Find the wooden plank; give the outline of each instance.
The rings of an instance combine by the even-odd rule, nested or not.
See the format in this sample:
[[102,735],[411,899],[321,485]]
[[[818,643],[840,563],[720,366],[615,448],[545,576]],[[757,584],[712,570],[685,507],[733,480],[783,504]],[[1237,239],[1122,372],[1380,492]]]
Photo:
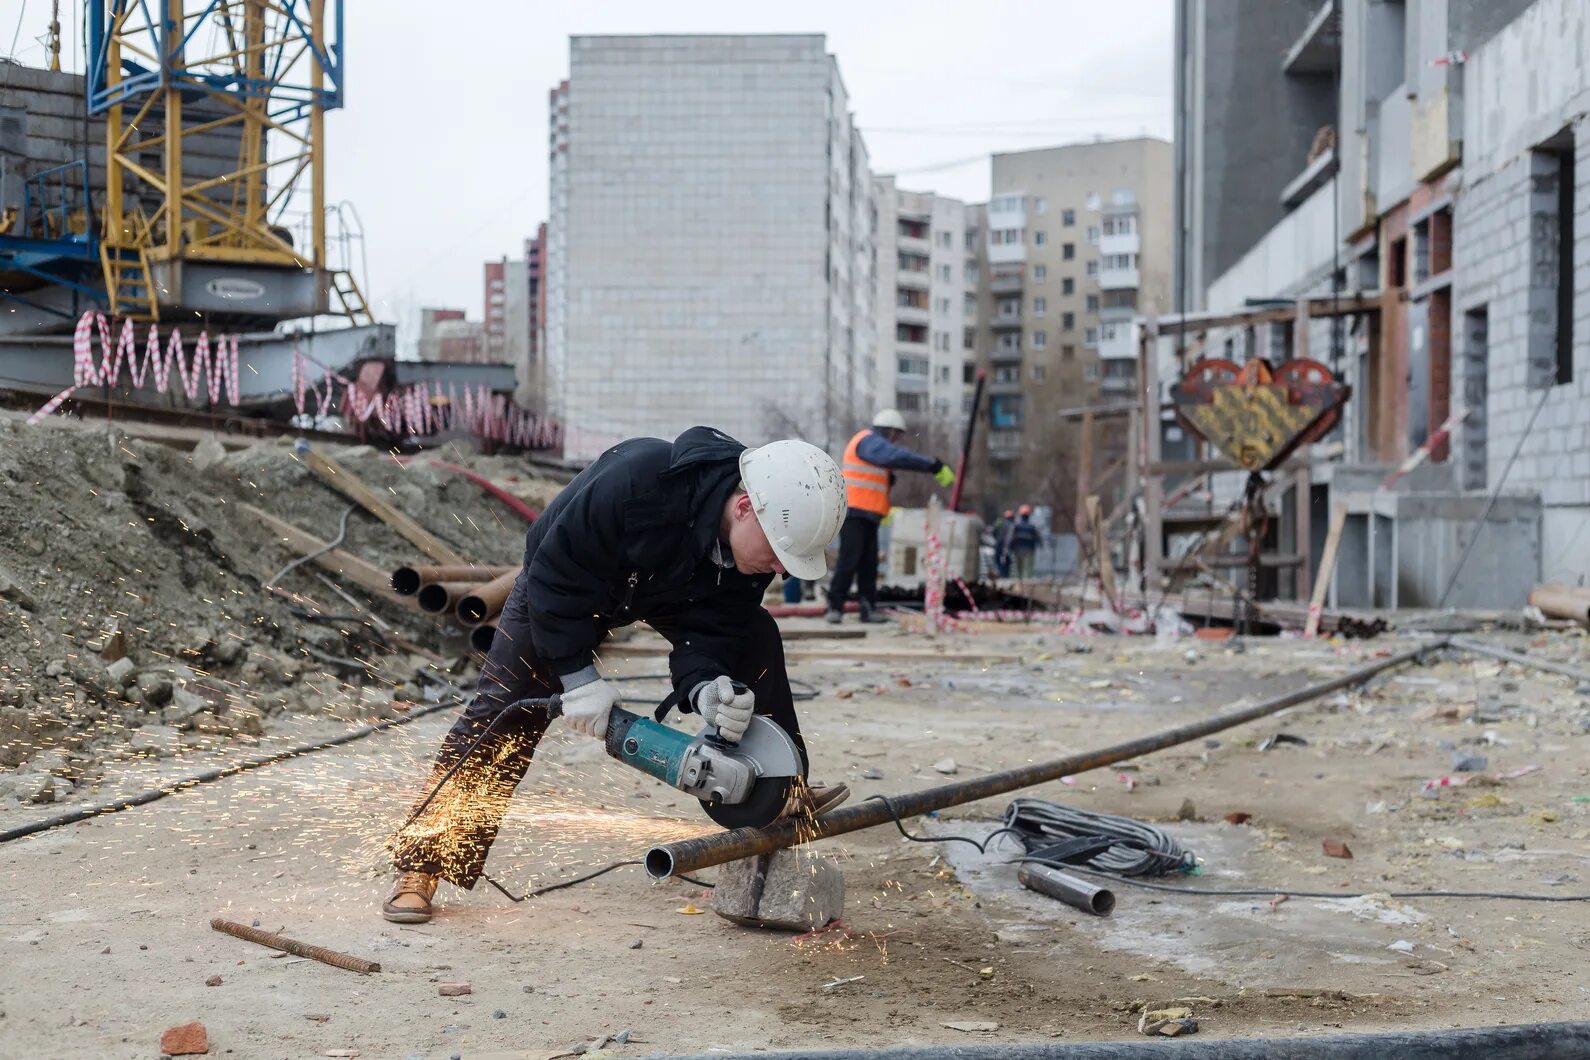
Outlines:
[[[399,596],[390,589],[390,573],[340,549],[333,549],[317,555],[312,562],[375,595],[410,608],[417,609],[417,605],[412,598]],[[289,550],[302,556],[320,552],[325,549],[328,543],[250,504],[244,503],[239,506],[274,532]]]
[[[786,660],[792,662],[810,661],[905,662],[920,661],[974,663],[1019,662],[1022,658],[1021,654],[993,651],[944,651],[931,649],[834,646],[828,647],[790,648],[784,652]],[[649,638],[604,642],[599,651],[606,656],[614,658],[667,656],[673,647],[661,638]]]
[[1339,501],[1334,505],[1326,539],[1322,552],[1319,571],[1316,577],[1304,630],[1304,638],[1312,638],[1318,634],[1325,599],[1332,577],[1347,514],[1347,504]]
[[861,629],[780,629],[781,639],[785,641],[800,640],[822,640],[861,639],[868,636],[868,631]]
[[1085,502],[1088,525],[1091,529],[1092,546],[1099,573],[1101,587],[1112,607],[1118,611],[1120,598],[1115,579],[1115,573],[1098,495],[1089,495]]
[[464,565],[469,563],[468,559],[456,552],[414,520],[396,508],[350,471],[331,458],[324,456],[312,449],[308,449],[302,454],[305,463],[324,481],[365,508],[437,563],[452,565]]

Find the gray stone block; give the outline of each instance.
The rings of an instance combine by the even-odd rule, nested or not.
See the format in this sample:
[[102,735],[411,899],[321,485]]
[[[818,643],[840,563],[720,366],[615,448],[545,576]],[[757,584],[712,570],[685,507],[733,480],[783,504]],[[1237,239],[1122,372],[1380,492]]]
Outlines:
[[817,929],[842,916],[844,904],[844,875],[833,861],[799,850],[786,849],[726,864],[721,868],[713,896],[714,911],[720,916],[744,926],[799,932]]

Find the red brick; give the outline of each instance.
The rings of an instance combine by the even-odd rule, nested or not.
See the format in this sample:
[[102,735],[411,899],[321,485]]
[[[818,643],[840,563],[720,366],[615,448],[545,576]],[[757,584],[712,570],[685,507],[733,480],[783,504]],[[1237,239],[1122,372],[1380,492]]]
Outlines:
[[472,989],[470,984],[466,982],[458,983],[443,983],[439,984],[438,991],[439,996],[457,996],[468,995],[472,993]]
[[1325,839],[1322,843],[1323,851],[1326,856],[1347,859],[1352,859],[1353,855],[1349,847],[1343,842],[1331,839]]
[[172,1056],[199,1055],[209,1053],[209,1043],[206,1029],[201,1022],[195,1021],[189,1024],[170,1027],[161,1035],[160,1046],[162,1054]]

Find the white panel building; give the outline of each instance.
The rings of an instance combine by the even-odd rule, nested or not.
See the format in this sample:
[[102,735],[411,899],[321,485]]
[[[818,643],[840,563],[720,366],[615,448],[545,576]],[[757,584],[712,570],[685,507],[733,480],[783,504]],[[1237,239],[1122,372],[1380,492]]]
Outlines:
[[551,200],[548,233],[547,365],[552,409],[565,425],[565,456],[586,462],[623,437],[638,435],[669,437],[695,423],[713,424],[749,444],[795,435],[834,450],[874,404],[874,217],[868,156],[847,107],[844,84],[821,35],[755,36],[585,36],[571,38],[570,80],[552,91],[550,105]]

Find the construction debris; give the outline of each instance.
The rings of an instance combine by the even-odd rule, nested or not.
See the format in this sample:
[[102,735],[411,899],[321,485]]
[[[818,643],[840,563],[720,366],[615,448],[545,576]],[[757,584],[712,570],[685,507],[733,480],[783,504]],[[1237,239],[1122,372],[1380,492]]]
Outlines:
[[324,947],[304,943],[281,935],[220,918],[211,920],[212,929],[264,946],[295,955],[308,958],[339,968],[364,974],[370,974],[381,970],[380,963],[350,955]]

